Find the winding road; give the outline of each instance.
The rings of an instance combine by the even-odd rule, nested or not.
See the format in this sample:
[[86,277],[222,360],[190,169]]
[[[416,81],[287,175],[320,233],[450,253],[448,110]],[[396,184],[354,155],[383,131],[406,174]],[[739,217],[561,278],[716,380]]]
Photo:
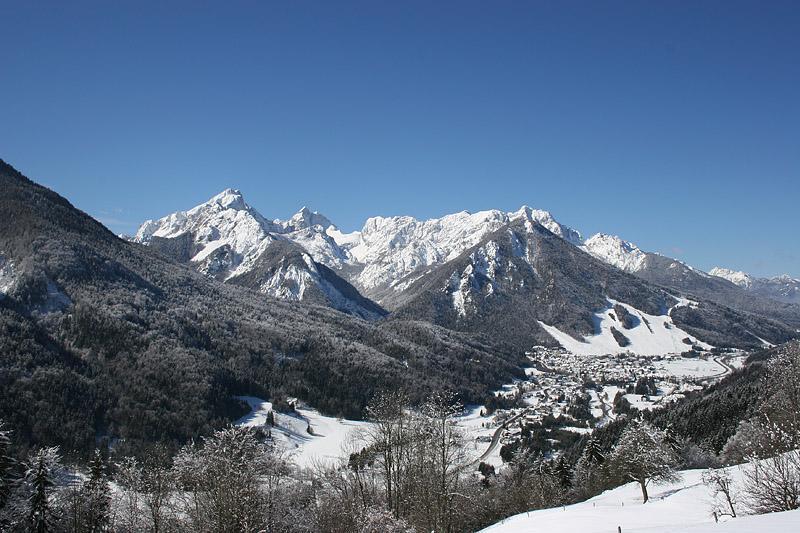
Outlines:
[[529,412],[532,408],[527,408],[505,421],[496,429],[492,436],[492,439],[488,447],[483,454],[473,461],[471,465],[477,464],[485,460],[494,450],[497,446],[504,430],[512,423],[522,417]]

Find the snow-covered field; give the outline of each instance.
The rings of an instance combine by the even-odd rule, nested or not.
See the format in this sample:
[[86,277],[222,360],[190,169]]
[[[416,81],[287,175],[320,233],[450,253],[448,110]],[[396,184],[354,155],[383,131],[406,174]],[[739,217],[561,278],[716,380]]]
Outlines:
[[[287,451],[298,466],[307,467],[321,462],[330,464],[347,457],[351,452],[360,450],[363,446],[362,433],[370,427],[370,422],[348,420],[325,416],[314,409],[300,406],[296,408],[296,414],[286,414],[273,411],[275,425],[271,429],[274,440]],[[467,444],[465,452],[468,459],[476,460],[488,449],[493,434],[496,428],[492,422],[494,417],[481,417],[482,406],[469,406],[461,416],[456,417],[455,422],[462,429]],[[272,409],[272,403],[256,397],[246,396],[236,397],[247,403],[252,411],[236,421],[236,425],[251,427],[266,426],[267,415]],[[503,464],[499,454],[501,446],[497,446],[483,461],[498,467]],[[307,432],[310,425],[312,433]]]
[[[537,531],[552,533],[614,533],[620,528],[623,533],[711,533],[780,532],[800,531],[800,511],[795,511],[757,516],[744,516],[715,524],[712,512],[712,494],[702,482],[703,470],[682,471],[683,478],[680,482],[650,488],[650,501],[643,505],[640,489],[636,483],[630,483],[604,493],[584,502],[563,507],[534,511],[513,516],[482,531],[494,533],[525,533]],[[741,481],[740,467],[731,467],[731,475],[737,484]]]
[[[684,339],[690,339],[691,343],[707,349],[712,348],[675,325],[668,313],[664,315],[650,315],[627,304],[609,299],[607,308],[595,314],[595,334],[579,340],[559,330],[540,321],[539,324],[567,350],[577,355],[593,355],[614,354],[630,352],[641,355],[650,355],[677,354],[689,350],[690,346],[684,343]],[[613,308],[614,304],[620,304],[632,315],[638,319],[638,323],[630,329],[625,329],[614,316]],[[630,340],[630,344],[621,348],[611,330],[612,326]],[[684,300],[677,305],[688,305]]]
[[[319,462],[332,463],[343,457],[348,457],[351,452],[361,448],[357,445],[359,432],[369,426],[368,422],[339,419],[322,415],[314,409],[298,407],[295,414],[286,414],[274,412],[275,425],[272,429],[272,437],[290,453],[295,463],[302,467],[309,466]],[[247,396],[236,397],[247,402],[253,411],[237,421],[237,425],[256,427],[265,425],[268,412],[272,410],[272,403],[259,398]],[[307,430],[311,427],[311,433]]]
[[726,367],[717,362],[711,358],[707,359],[701,358],[689,358],[677,357],[653,362],[655,366],[666,374],[679,377],[694,378],[708,378],[724,374],[728,371]]

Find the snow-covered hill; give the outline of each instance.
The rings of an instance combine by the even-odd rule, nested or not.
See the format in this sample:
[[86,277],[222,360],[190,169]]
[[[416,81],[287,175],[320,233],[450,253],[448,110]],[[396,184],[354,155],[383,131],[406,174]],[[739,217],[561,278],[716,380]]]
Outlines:
[[[582,355],[611,354],[630,352],[642,355],[679,354],[687,351],[696,345],[704,349],[711,349],[710,345],[702,342],[673,323],[670,313],[659,315],[648,314],[629,305],[609,299],[607,308],[595,314],[596,328],[595,334],[587,336],[580,340],[560,331],[555,327],[539,322],[542,327],[566,349],[575,354]],[[632,318],[630,327],[623,326],[621,318],[617,316],[621,307]],[[693,304],[684,299],[676,306]]]
[[[237,421],[237,425],[249,427],[262,427],[270,429],[272,437],[292,458],[297,465],[305,467],[319,463],[336,464],[351,453],[360,449],[358,440],[360,432],[370,425],[369,422],[346,420],[322,415],[314,409],[299,406],[294,414],[286,414],[273,411],[271,402],[249,396],[237,397],[250,406],[251,412]],[[267,415],[272,410],[276,425],[272,427],[267,426]]]
[[[682,480],[676,483],[652,488],[650,501],[643,505],[640,489],[636,483],[627,484],[580,503],[563,507],[534,511],[514,516],[483,530],[487,533],[526,533],[537,531],[552,533],[614,533],[620,528],[623,533],[743,533],[747,532],[782,533],[800,530],[800,510],[756,516],[743,516],[716,524],[712,514],[713,494],[702,481],[703,470],[682,471]],[[731,467],[730,471],[735,483],[741,483],[741,472],[739,467]]]

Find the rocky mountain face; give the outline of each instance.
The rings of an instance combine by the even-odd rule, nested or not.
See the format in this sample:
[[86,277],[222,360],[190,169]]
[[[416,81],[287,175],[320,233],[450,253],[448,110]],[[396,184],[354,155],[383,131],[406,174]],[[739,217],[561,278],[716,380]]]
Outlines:
[[[537,222],[569,242],[578,244],[582,241],[579,232],[560,224],[547,212],[524,206],[514,213],[492,210],[473,213],[463,212],[423,221],[407,216],[369,218],[359,232],[343,233],[323,215],[304,208],[287,221],[268,220],[247,205],[239,191],[229,189],[189,211],[174,213],[156,221],[146,221],[139,229],[133,241],[156,246],[170,254],[175,247],[181,252],[175,258],[189,262],[202,272],[223,280],[231,279],[251,270],[255,262],[275,240],[284,239],[294,242],[307,251],[314,261],[334,269],[367,296],[381,303],[406,287],[398,281],[411,274],[454,258],[488,234],[516,220],[529,225]],[[182,245],[182,241],[190,242],[191,246]]]
[[787,274],[768,278],[759,278],[740,271],[734,271],[718,267],[714,267],[708,272],[713,276],[719,277],[727,280],[752,294],[777,301],[792,304],[800,304],[800,279],[793,278]]

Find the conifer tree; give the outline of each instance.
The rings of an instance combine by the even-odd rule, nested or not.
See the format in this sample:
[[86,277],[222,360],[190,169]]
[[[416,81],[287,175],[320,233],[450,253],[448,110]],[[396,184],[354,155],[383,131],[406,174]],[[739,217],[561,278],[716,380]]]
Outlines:
[[87,512],[86,519],[86,530],[93,533],[109,530],[111,519],[111,499],[110,488],[106,472],[106,465],[100,450],[96,450],[89,464],[89,478],[84,487],[84,498]]
[[0,420],[0,509],[4,508],[9,498],[12,487],[15,462],[10,455],[11,440],[10,436],[12,431],[5,429],[4,423]]
[[61,469],[59,450],[56,446],[49,448],[43,448],[31,455],[27,463],[24,479],[30,490],[27,515],[28,529],[37,533],[46,533],[53,530],[58,517],[55,503],[53,499],[57,476]]

